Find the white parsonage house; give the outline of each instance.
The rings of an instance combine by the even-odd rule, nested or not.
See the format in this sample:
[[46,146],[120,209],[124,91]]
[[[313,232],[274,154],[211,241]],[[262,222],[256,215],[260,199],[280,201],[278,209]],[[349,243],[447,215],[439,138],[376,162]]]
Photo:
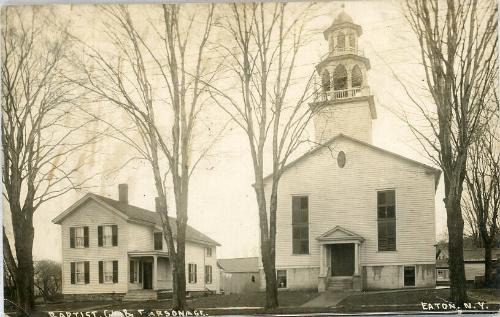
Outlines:
[[[322,144],[288,165],[281,179],[278,195],[276,251],[276,265],[279,288],[292,289],[303,288],[364,290],[373,289],[394,289],[406,287],[435,287],[435,192],[440,176],[440,170],[372,145],[372,122],[377,116],[373,97],[370,93],[367,80],[367,72],[370,68],[369,60],[358,47],[358,38],[363,31],[345,12],[341,12],[330,27],[324,31],[324,37],[329,43],[329,54],[316,67],[320,77],[322,88],[315,102],[309,104],[316,113],[314,120],[316,141]],[[266,180],[266,188],[270,194],[270,175]],[[262,271],[261,287],[265,286],[264,275]]]
[[[53,220],[53,222],[62,226],[62,292],[65,297],[84,298],[100,298],[107,296],[120,299],[125,294],[124,299],[155,299],[159,290],[172,290],[172,267],[166,242],[162,234],[162,224],[159,212],[153,212],[128,204],[128,185],[119,184],[119,199],[116,200],[90,193],[83,197]],[[216,247],[221,245],[188,225],[186,232],[186,286],[188,292],[201,291],[219,291],[219,274],[216,257]],[[171,226],[175,236],[175,219],[170,217]]]

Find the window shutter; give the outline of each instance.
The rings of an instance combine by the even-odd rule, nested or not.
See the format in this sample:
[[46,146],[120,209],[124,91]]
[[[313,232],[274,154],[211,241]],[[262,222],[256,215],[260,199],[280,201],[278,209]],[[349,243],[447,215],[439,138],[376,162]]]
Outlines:
[[103,281],[103,261],[99,261],[99,283],[101,283],[102,285]]
[[300,218],[299,216],[301,204],[301,197],[297,196],[293,196],[292,199],[292,223],[298,223]]
[[142,283],[143,267],[143,265],[142,261],[139,261],[139,283]]
[[70,265],[71,267],[70,272],[71,278],[70,276],[71,282],[71,284],[75,284],[76,283],[75,272],[76,274],[75,269],[75,262],[71,262]]
[[70,248],[75,248],[75,229],[74,227],[70,227]]
[[118,261],[113,261],[113,283],[118,283]]
[[129,263],[130,267],[129,271],[130,275],[130,283],[134,283],[134,276],[135,264],[133,260],[132,259]]
[[194,283],[197,283],[197,264],[194,264]]
[[85,284],[89,284],[90,280],[90,276],[89,261],[85,261],[84,264],[84,272]]
[[87,248],[89,247],[89,228],[90,227],[86,226],[84,228],[84,247]]
[[101,247],[103,246],[103,228],[102,226],[98,226],[98,246]]
[[118,244],[118,226],[116,225],[112,225],[112,244],[113,246],[117,246]]

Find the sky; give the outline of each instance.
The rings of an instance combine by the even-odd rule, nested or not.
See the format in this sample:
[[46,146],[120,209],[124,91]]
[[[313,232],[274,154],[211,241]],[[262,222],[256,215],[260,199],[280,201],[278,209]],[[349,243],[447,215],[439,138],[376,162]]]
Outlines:
[[[309,74],[327,51],[328,43],[324,40],[322,32],[329,26],[344,4],[345,10],[364,31],[358,44],[372,64],[367,76],[371,92],[374,96],[378,117],[373,123],[373,144],[380,147],[418,161],[431,164],[405,122],[397,117],[404,111],[410,112],[410,117],[418,122],[419,118],[411,114],[411,103],[405,92],[401,82],[406,83],[425,100],[425,93],[419,90],[424,80],[424,75],[420,63],[418,44],[403,14],[398,1],[347,1],[343,2],[323,2],[317,4],[317,14],[309,25],[311,36],[304,47],[296,64],[298,73]],[[222,246],[217,250],[219,258],[255,256],[259,254],[258,243],[258,218],[254,192],[252,187],[253,173],[246,137],[237,127],[230,126],[219,141],[215,144],[207,158],[202,160],[191,180],[189,208],[189,224],[219,242]],[[153,210],[155,191],[149,167],[143,162],[134,162],[115,172],[99,177],[91,191],[117,200],[119,183],[127,183],[129,187],[129,202],[134,205]],[[46,259],[61,260],[61,234],[59,226],[51,223],[54,218],[77,200],[85,195],[85,191],[69,193],[42,206],[35,214],[35,238],[33,251],[35,259]],[[95,6],[59,6],[56,11],[72,20],[74,30],[85,34],[86,40],[99,42],[103,39],[93,39],[100,36]],[[93,170],[117,168],[123,161],[121,155],[130,151],[126,145],[110,142],[99,148],[101,158],[92,165]],[[442,237],[446,230],[446,216],[443,203],[443,187],[440,181],[436,195],[436,238]],[[225,123],[228,119],[217,108],[217,113],[213,118]],[[114,120],[123,120],[123,116],[104,110]],[[8,215],[4,210],[7,233],[11,232]]]

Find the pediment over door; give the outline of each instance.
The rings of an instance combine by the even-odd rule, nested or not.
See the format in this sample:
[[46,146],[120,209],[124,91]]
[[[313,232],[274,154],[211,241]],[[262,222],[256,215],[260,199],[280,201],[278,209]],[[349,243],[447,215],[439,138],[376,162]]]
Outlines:
[[340,226],[337,226],[329,230],[316,238],[319,241],[326,244],[331,243],[361,243],[364,241],[363,237],[351,231]]

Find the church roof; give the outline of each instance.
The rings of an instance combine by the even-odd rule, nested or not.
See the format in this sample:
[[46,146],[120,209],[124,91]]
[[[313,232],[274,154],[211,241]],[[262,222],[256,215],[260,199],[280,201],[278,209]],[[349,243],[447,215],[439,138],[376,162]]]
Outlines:
[[352,17],[342,10],[335,18],[332,24],[323,32],[326,41],[328,38],[328,34],[333,31],[340,29],[344,29],[344,28],[348,27],[352,28],[356,30],[358,36],[361,36],[362,32],[361,26],[354,23]]
[[353,23],[353,20],[350,15],[349,15],[343,11],[341,11],[334,20],[333,23],[333,25],[337,24],[346,23]]
[[[374,150],[385,154],[393,157],[400,160],[416,165],[425,169],[431,173],[435,174],[435,187],[437,187],[441,173],[441,170],[436,168],[412,159],[403,156],[393,152],[386,150],[368,143],[346,135],[340,133],[324,143],[319,145],[283,167],[283,173],[295,165],[321,150],[326,148],[334,142],[339,139],[346,139],[357,144],[368,147]],[[271,179],[273,174],[271,173],[264,178],[264,182]]]

